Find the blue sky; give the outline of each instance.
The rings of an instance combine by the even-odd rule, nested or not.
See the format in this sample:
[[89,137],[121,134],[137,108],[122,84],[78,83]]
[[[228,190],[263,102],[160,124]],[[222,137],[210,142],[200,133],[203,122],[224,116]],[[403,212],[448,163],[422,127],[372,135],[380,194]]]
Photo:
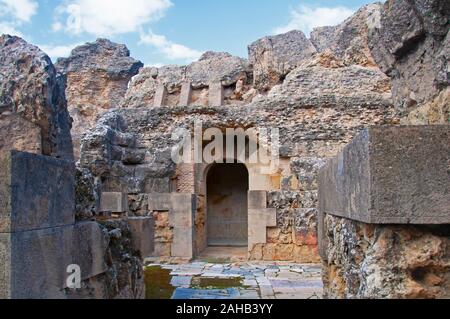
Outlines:
[[92,41],[99,37],[105,37],[117,42],[126,44],[131,51],[131,55],[148,65],[185,64],[197,59],[201,53],[208,50],[219,51],[226,51],[238,56],[247,57],[247,45],[263,36],[285,32],[292,29],[299,29],[308,34],[311,29],[316,26],[337,24],[363,5],[374,1],[355,0],[218,0],[36,0],[0,0],[0,33],[16,34],[39,46],[54,59],[58,56],[67,56],[72,48],[79,44]]

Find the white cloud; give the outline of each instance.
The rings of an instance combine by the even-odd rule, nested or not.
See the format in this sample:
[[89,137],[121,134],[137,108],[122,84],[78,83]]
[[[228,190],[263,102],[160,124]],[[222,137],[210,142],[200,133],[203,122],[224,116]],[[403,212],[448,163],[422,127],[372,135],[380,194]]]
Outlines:
[[140,44],[146,44],[151,45],[155,47],[162,53],[166,55],[168,59],[175,60],[182,60],[186,62],[191,62],[197,60],[201,56],[203,52],[190,48],[180,44],[175,43],[169,40],[165,36],[154,34],[151,30],[147,33],[141,32],[140,39]]
[[276,34],[285,33],[292,30],[300,30],[308,35],[315,27],[328,26],[333,26],[339,24],[352,15],[356,11],[349,8],[343,7],[315,7],[315,8],[302,5],[296,9],[292,10],[290,13],[291,18],[288,24],[274,29],[273,33]]
[[56,11],[56,19],[53,30],[57,30],[63,28],[68,32],[75,34],[87,33],[99,36],[108,36],[137,31],[146,23],[160,19],[172,5],[171,0],[74,0],[70,0],[63,5],[58,7]]
[[22,24],[30,21],[33,15],[37,14],[38,5],[37,1],[33,0],[0,0],[0,34],[8,34],[18,36],[24,38],[23,34],[19,29]]
[[14,25],[10,24],[11,23],[0,22],[0,35],[5,34],[7,34],[21,37],[23,38],[24,36],[20,31],[16,29]]
[[52,31],[57,32],[63,29],[63,27],[62,23],[58,22],[54,22],[56,23],[53,23],[51,27],[52,29]]
[[61,57],[68,57],[73,49],[78,46],[82,44],[83,43],[74,43],[76,44],[64,45],[39,45],[39,48],[43,51],[54,61],[58,58]]
[[19,22],[29,22],[32,16],[36,14],[39,5],[38,5],[37,1],[33,0],[0,0],[0,15],[6,15],[11,16]]
[[162,63],[152,63],[148,64],[146,64],[143,66],[147,68],[148,67],[160,68],[164,66],[164,64]]

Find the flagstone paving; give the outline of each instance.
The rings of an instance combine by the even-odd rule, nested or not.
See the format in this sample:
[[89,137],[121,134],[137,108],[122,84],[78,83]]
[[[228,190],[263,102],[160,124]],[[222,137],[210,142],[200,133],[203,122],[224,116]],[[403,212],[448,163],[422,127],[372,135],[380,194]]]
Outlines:
[[[187,264],[177,265],[153,264],[148,266],[152,268],[157,267],[171,275],[169,286],[173,287],[172,299],[318,299],[322,298],[323,285],[321,275],[321,265],[311,264],[295,264],[276,262],[245,262],[222,264],[218,264],[203,262],[195,262]],[[151,277],[147,282],[152,282]],[[151,291],[156,291],[154,286]]]

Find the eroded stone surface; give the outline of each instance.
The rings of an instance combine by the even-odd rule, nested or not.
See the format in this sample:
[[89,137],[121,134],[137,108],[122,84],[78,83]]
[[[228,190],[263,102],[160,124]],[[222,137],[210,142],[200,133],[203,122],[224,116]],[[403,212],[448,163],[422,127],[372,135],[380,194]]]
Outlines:
[[254,85],[258,90],[266,91],[282,81],[283,78],[303,61],[309,58],[317,52],[315,47],[305,35],[300,31],[296,30],[284,34],[266,37],[259,40],[249,45],[248,49],[249,53],[249,60],[252,64],[254,69]]
[[[380,16],[375,19],[374,28],[370,31],[369,44],[373,57],[382,70],[391,76],[393,87],[393,97],[395,105],[399,111],[406,115],[419,106],[434,99],[443,90],[449,86],[449,35],[449,24],[450,6],[446,1],[438,0],[424,0],[410,1],[388,0],[383,6]],[[438,108],[443,109],[447,108],[447,103],[441,103]]]
[[0,152],[7,152],[12,149],[38,154],[42,154],[71,160],[73,156],[72,143],[70,132],[71,126],[71,120],[67,111],[66,101],[64,92],[65,88],[64,79],[59,76],[49,57],[37,47],[29,44],[21,38],[7,35],[1,35],[0,40],[0,132],[2,137],[0,141]]
[[65,160],[39,155],[15,151],[11,151],[7,154],[1,154],[0,165],[1,175],[0,188],[0,233],[7,233],[48,228],[73,224],[75,215],[75,183],[74,178],[75,168],[73,163]]
[[68,108],[70,115],[73,119],[73,124],[72,135],[74,143],[75,157],[79,158],[81,136],[89,129],[93,126],[98,116],[108,109],[121,107],[130,79],[137,74],[139,70],[144,64],[130,57],[130,53],[125,45],[117,44],[105,39],[99,39],[94,42],[85,44],[81,46],[76,47],[68,58],[62,58],[58,60],[57,65],[58,71],[66,77],[67,85],[65,92],[68,103]]
[[361,8],[353,15],[337,26],[330,26],[315,28],[311,33],[311,41],[316,48],[318,52],[323,52],[329,50],[347,65],[357,64],[358,65],[376,67],[376,64],[372,56],[369,46],[369,32],[374,26],[379,18],[382,5],[378,3],[374,3]]
[[449,227],[445,225],[440,226],[370,225],[338,217],[327,215],[325,219],[325,235],[328,241],[324,266],[324,293],[326,298],[449,298],[450,284],[448,277],[450,266],[448,258],[449,250]]
[[247,60],[221,52],[206,52],[199,60],[186,66],[164,66],[160,68],[142,68],[138,75],[134,77],[127,92],[124,107],[141,107],[149,105],[155,105],[155,99],[158,88],[164,87],[167,93],[162,102],[158,100],[158,106],[172,106],[181,105],[180,101],[186,102],[186,99],[181,100],[181,90],[184,83],[190,83],[192,90],[188,104],[182,103],[182,106],[193,105],[208,105],[208,93],[211,83],[221,83],[225,88],[223,97],[225,101],[233,101],[236,103],[242,102],[242,95],[249,90],[248,86],[250,79],[251,69]]

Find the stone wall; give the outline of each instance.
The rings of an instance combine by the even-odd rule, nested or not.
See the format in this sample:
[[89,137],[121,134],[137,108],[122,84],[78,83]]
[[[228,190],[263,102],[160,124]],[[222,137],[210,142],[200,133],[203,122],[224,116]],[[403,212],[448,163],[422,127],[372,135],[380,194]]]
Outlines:
[[251,89],[252,71],[247,60],[222,52],[205,52],[199,60],[186,66],[175,66],[171,65],[158,68],[143,68],[136,77],[134,77],[127,92],[124,107],[174,106],[205,105],[219,106],[225,104],[245,104],[252,96],[245,95]]
[[[280,150],[284,166],[272,174],[258,174],[260,167],[250,167],[250,190],[265,190],[269,199],[264,205],[265,212],[275,210],[277,223],[263,231],[256,249],[271,247],[265,258],[287,258],[290,251],[291,259],[317,260],[315,244],[315,213],[317,188],[315,184],[316,167],[326,158],[333,156],[365,126],[371,124],[391,124],[399,121],[392,107],[390,79],[375,65],[369,47],[369,35],[381,10],[381,5],[368,5],[337,27],[316,30],[309,39],[299,31],[261,39],[249,45],[249,60],[234,57],[227,53],[206,52],[199,60],[186,66],[166,66],[158,68],[141,68],[138,74],[132,78],[124,98],[125,84],[136,71],[138,63],[129,57],[129,53],[124,47],[102,40],[77,48],[68,59],[61,59],[58,63],[59,70],[67,75],[69,108],[73,114],[87,112],[83,116],[73,115],[77,123],[93,124],[97,115],[112,106],[124,109],[108,111],[100,117],[93,128],[86,132],[87,126],[75,130],[75,140],[85,132],[80,155],[80,189],[90,184],[95,190],[89,194],[92,204],[80,202],[78,216],[95,216],[101,192],[118,192],[128,194],[129,204],[128,210],[131,215],[146,216],[154,214],[148,207],[148,194],[195,193],[197,206],[194,223],[198,235],[193,244],[195,250],[201,250],[206,244],[205,225],[207,219],[204,194],[198,186],[198,171],[193,167],[175,165],[170,158],[171,147],[177,142],[170,139],[173,132],[180,127],[193,131],[193,122],[203,120],[204,127],[279,128],[282,146]],[[171,245],[170,225],[164,228],[166,246]],[[273,253],[274,249],[283,249],[283,254]],[[79,100],[77,92],[83,92],[84,99]],[[92,80],[91,72],[99,76]],[[103,98],[97,102],[98,94]]]
[[[250,178],[250,190],[263,190],[269,193],[269,200],[262,206],[268,212],[273,208],[277,217],[277,224],[268,228],[262,228],[256,251],[251,253],[252,258],[281,259],[286,258],[309,262],[318,260],[315,231],[315,213],[317,190],[315,175],[324,158],[335,155],[358,132],[367,124],[387,124],[399,122],[392,107],[389,78],[376,67],[345,63],[329,51],[296,60],[288,70],[281,71],[280,84],[275,86],[263,95],[258,95],[246,102],[231,99],[229,105],[215,106],[195,102],[179,106],[171,100],[170,94],[180,94],[187,79],[190,84],[191,100],[196,87],[201,87],[214,80],[221,79],[223,86],[237,84],[241,75],[247,75],[246,85],[250,85],[252,71],[244,60],[222,54],[207,53],[200,60],[182,69],[170,66],[152,70],[145,68],[132,80],[123,109],[108,111],[99,119],[95,127],[85,135],[82,147],[80,165],[92,173],[102,192],[124,192],[130,196],[130,213],[142,216],[151,213],[148,209],[145,198],[152,193],[180,193],[195,194],[197,199],[197,212],[194,219],[195,231],[197,235],[192,244],[197,254],[206,246],[206,220],[205,193],[201,185],[205,180],[203,167],[176,165],[171,161],[171,149],[178,141],[172,139],[172,134],[181,127],[193,133],[195,122],[202,121],[203,128],[280,128],[282,164],[278,171],[268,175],[260,174],[260,167],[248,167]],[[171,103],[155,103],[155,95]],[[288,41],[281,37],[277,45],[285,46]],[[218,66],[218,57],[228,63]],[[165,246],[171,244],[168,239],[164,238]],[[267,257],[261,256],[265,248]],[[170,232],[163,230],[167,237]]]
[[[127,218],[123,220],[103,219],[99,211],[100,200],[98,188],[99,182],[88,169],[75,168],[70,131],[71,120],[67,110],[65,95],[65,77],[57,72],[50,59],[42,51],[19,38],[5,35],[0,37],[0,94],[0,125],[2,138],[0,144],[0,261],[0,298],[62,298],[143,298],[142,258],[153,248],[147,244],[153,241],[141,240],[146,231],[153,228],[152,220]],[[67,280],[74,270],[69,268],[75,265],[80,266],[81,289],[68,288]]]
[[402,126],[370,128],[360,134],[321,170],[319,176],[319,218],[318,223],[319,249],[324,265],[324,285],[326,298],[448,298],[450,294],[449,225],[450,190],[448,166],[450,162],[450,125],[432,126]]

